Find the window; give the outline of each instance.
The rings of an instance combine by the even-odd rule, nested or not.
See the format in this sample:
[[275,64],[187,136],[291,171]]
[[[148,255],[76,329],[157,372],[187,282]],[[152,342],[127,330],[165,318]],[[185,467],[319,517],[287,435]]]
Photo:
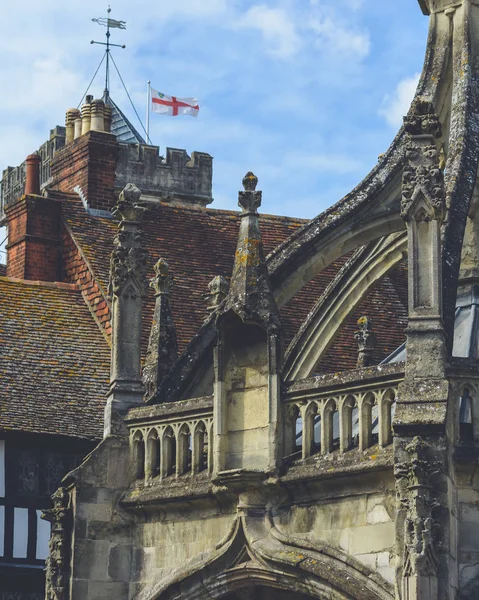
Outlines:
[[21,446],[16,439],[0,440],[0,563],[30,566],[37,565],[41,567],[48,554],[48,544],[50,536],[50,523],[41,519],[41,514],[44,509],[51,507],[51,496],[59,486],[63,477],[80,463],[83,454],[61,454],[45,448]]

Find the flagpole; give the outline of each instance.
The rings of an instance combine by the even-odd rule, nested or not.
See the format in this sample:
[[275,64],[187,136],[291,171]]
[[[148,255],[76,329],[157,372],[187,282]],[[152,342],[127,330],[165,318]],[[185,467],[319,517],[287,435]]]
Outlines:
[[147,94],[146,115],[146,127],[147,143],[151,144],[151,141],[149,137],[149,126],[150,114],[151,92],[151,84],[150,80],[148,80],[147,85]]

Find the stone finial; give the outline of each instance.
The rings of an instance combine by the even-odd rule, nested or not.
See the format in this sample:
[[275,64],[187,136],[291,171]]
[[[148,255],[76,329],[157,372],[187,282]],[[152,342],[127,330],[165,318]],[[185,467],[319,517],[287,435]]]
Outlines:
[[120,221],[140,222],[142,220],[144,213],[147,209],[141,202],[140,204],[141,191],[134,183],[128,183],[121,192],[116,206],[112,210],[112,215]]
[[262,195],[262,191],[256,191],[256,187],[259,179],[250,171],[244,177],[242,181],[244,189],[244,191],[239,191],[238,204],[242,209],[244,214],[257,214],[257,210],[261,205]]
[[245,191],[255,191],[258,181],[258,179],[250,170],[244,177],[242,181],[243,185]]
[[40,195],[40,171],[41,157],[35,153],[30,155],[26,159],[26,170],[25,191],[25,195]]
[[221,276],[217,276],[212,279],[208,285],[209,292],[203,296],[207,302],[207,309],[208,313],[210,313],[217,309],[217,308],[223,301],[226,297],[228,293],[229,289],[229,282],[225,277]]
[[173,283],[173,277],[169,275],[169,265],[164,259],[160,258],[154,266],[155,275],[150,281],[150,286],[155,290],[155,296],[162,294],[169,294]]
[[357,322],[359,328],[355,333],[355,337],[358,344],[358,355],[357,368],[366,367],[372,364],[372,356],[376,343],[376,335],[373,330],[372,321],[366,316],[362,316]]

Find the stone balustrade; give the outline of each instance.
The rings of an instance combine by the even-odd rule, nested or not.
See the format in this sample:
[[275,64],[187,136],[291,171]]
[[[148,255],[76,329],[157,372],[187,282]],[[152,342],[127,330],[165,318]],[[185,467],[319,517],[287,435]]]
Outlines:
[[[384,447],[392,443],[392,424],[398,385],[403,378],[403,364],[372,367],[344,373],[321,376],[299,381],[286,387],[283,417],[284,428],[285,464],[297,459],[306,459],[315,454],[326,454],[337,451],[343,453],[355,448],[365,450],[375,444]],[[127,421],[130,431],[131,461],[133,478],[148,485],[168,479],[175,479],[182,476],[194,476],[201,472],[211,473],[213,469],[213,398],[209,396],[176,402],[135,408],[130,410]]]
[[392,443],[392,420],[394,413],[398,385],[403,377],[403,365],[386,365],[340,374],[325,375],[294,383],[288,388],[284,420],[285,459],[306,459],[315,454],[328,454],[335,451],[344,453],[355,448],[363,451],[375,444],[384,447]]
[[178,402],[139,408],[130,411],[128,421],[130,432],[131,459],[133,475],[136,480],[144,480],[146,485],[156,480],[161,481],[169,477],[177,477],[188,474],[194,475],[202,471],[212,471],[212,425],[213,421],[211,396]]

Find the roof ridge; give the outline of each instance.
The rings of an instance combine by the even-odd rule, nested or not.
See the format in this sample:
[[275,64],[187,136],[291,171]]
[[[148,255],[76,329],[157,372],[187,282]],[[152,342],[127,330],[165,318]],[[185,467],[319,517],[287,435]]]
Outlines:
[[60,289],[70,291],[80,291],[80,287],[76,284],[72,284],[64,282],[52,282],[36,280],[27,280],[5,276],[0,276],[0,282],[4,282],[8,283],[19,284],[27,286],[31,286],[44,287],[50,289]]

